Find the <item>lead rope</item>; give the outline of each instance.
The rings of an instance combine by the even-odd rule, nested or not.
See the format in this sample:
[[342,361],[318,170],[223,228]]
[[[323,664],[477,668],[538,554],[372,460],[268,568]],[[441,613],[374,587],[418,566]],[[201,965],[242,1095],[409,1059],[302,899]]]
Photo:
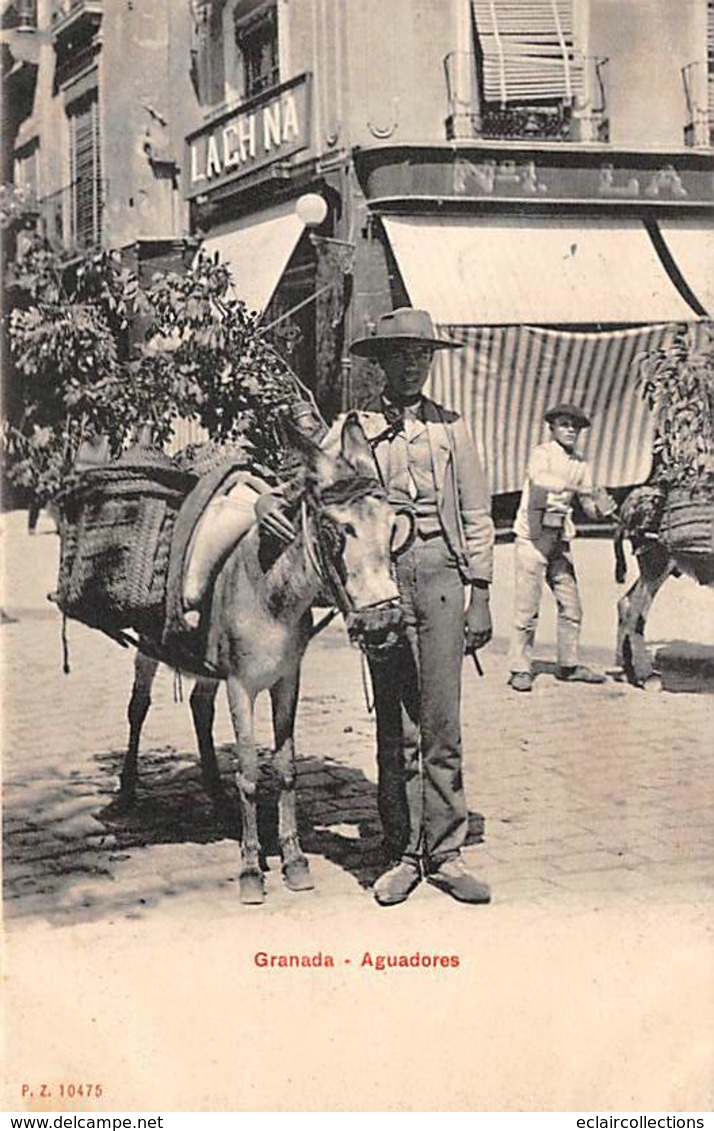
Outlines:
[[[368,714],[373,714],[375,707],[374,690],[366,659],[364,652],[360,649],[362,684],[365,700],[366,709]],[[370,691],[371,693],[371,703],[370,700]]]
[[337,607],[332,607],[321,619],[317,624],[312,627],[308,638],[311,640],[317,635],[326,627],[327,627],[338,613]]
[[174,674],[173,689],[174,703],[183,703],[182,675],[180,670],[175,669]]

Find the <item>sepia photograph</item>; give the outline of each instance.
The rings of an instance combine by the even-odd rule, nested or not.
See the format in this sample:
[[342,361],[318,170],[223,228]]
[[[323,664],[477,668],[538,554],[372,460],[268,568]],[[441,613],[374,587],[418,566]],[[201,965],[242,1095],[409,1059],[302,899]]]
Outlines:
[[[704,1127],[714,1088],[714,0],[2,0],[0,657],[2,662],[3,1108],[17,1126],[95,1127],[102,1113],[154,1113],[122,1126],[164,1126],[163,1113],[376,1112],[571,1113],[571,1125]],[[616,1112],[661,1122],[611,1122]]]

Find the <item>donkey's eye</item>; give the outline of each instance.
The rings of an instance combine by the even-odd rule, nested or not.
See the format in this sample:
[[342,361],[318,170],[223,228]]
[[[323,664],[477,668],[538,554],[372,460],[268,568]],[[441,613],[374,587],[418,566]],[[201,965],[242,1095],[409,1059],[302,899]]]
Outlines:
[[352,523],[348,522],[343,524],[342,528],[345,535],[353,537],[356,537],[357,535],[356,529]]

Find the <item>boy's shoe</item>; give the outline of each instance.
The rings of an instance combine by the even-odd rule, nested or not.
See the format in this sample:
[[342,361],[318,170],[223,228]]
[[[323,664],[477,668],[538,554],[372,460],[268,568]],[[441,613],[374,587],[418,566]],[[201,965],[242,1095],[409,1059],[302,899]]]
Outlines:
[[527,671],[521,671],[512,673],[509,679],[509,684],[514,690],[522,692],[531,692],[533,684],[533,677],[531,673]]
[[581,682],[591,684],[602,684],[606,682],[606,677],[599,673],[593,671],[587,667],[582,665],[577,665],[573,667],[568,667],[558,666],[555,674],[557,679],[561,681],[572,682]]

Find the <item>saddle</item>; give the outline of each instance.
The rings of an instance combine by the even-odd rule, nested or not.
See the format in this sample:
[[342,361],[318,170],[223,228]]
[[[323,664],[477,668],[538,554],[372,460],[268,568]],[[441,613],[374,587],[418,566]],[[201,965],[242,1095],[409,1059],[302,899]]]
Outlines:
[[229,456],[209,473],[202,476],[184,501],[175,522],[168,566],[165,614],[161,645],[167,655],[172,655],[198,674],[217,675],[206,661],[206,652],[209,616],[215,578],[223,562],[254,521],[253,502],[270,484],[247,467],[244,453],[239,459]]

